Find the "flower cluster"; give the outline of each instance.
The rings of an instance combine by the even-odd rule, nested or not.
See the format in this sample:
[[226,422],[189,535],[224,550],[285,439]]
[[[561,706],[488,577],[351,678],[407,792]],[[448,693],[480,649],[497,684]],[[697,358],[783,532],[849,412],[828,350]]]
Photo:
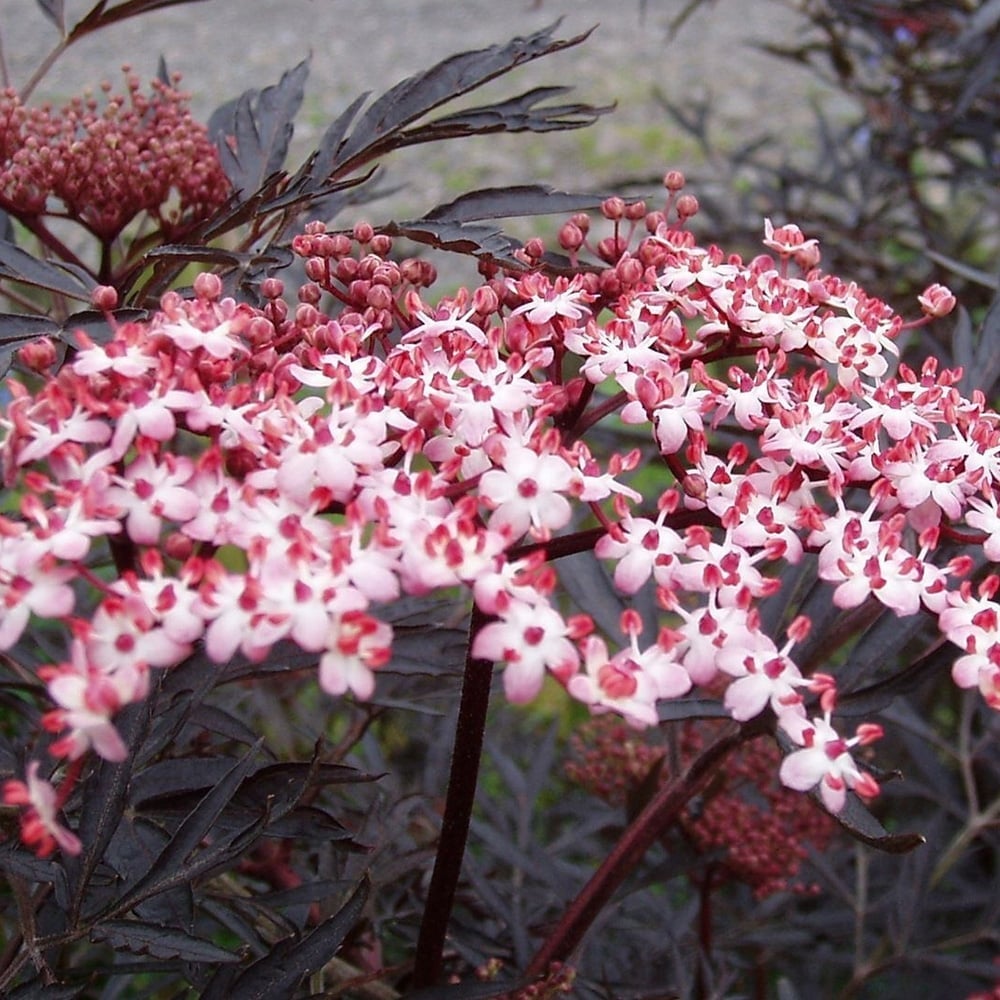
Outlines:
[[[34,615],[70,623],[66,659],[39,672],[54,706],[45,717],[53,755],[74,761],[91,751],[115,761],[126,752],[112,720],[120,707],[146,697],[150,672],[182,662],[198,642],[220,664],[238,652],[259,661],[282,639],[316,655],[322,689],[368,699],[391,656],[392,630],[378,609],[402,595],[465,587],[488,622],[472,638],[471,656],[502,662],[509,699],[527,702],[551,676],[596,713],[614,712],[636,726],[654,724],[660,700],[719,690],[729,713],[742,722],[770,709],[795,749],[781,763],[781,781],[796,790],[819,788],[829,809],[840,810],[848,789],[872,796],[879,788],[850,752],[880,735],[872,723],[846,738],[833,726],[837,680],[829,673],[805,675],[793,657],[811,624],[800,616],[775,638],[762,627],[759,603],[782,587],[776,570],[811,553],[839,608],[875,599],[900,616],[924,612],[962,652],[954,679],[1000,707],[997,577],[972,586],[969,558],[935,559],[943,536],[985,543],[990,556],[1000,522],[1000,422],[981,396],[962,397],[952,371],[890,369],[903,319],[859,288],[818,270],[818,248],[793,226],[766,227],[767,255],[747,261],[698,244],[682,223],[698,206],[670,174],[667,211],[611,199],[603,209],[616,231],[593,248],[606,265],[552,278],[537,267],[544,249],[538,240],[524,246],[524,271],[487,270],[482,285],[433,304],[423,297],[434,273],[420,260],[391,261],[391,241],[363,224],[347,235],[311,225],[293,243],[310,279],[290,308],[275,277],[264,281],[262,309],[223,298],[218,277],[200,275],[191,301],[169,292],[149,321],[121,323],[106,344],[80,337],[76,355],[35,392],[13,382],[0,455],[19,510],[0,520],[0,649],[12,650]],[[551,562],[600,538],[595,547],[625,596],[653,587],[662,613],[654,635],[635,610],[621,615],[621,637],[597,634],[593,621],[564,605]],[[642,452],[598,454],[584,440],[595,423],[615,417],[646,429],[665,477],[654,498],[644,498],[631,482]],[[577,216],[561,235],[572,255],[590,247],[590,220]],[[118,574],[112,580],[92,568],[109,538]],[[924,297],[925,322],[948,304],[945,291],[931,288]],[[711,445],[723,424],[738,438],[726,452]],[[26,359],[44,366],[47,352],[36,346]],[[6,799],[24,802],[20,785]]]
[[13,89],[0,92],[0,207],[19,218],[43,215],[64,216],[80,223],[104,242],[112,242],[132,219],[144,212],[154,218],[168,239],[176,237],[186,227],[210,214],[229,194],[230,186],[205,127],[190,117],[187,95],[158,79],[151,82],[151,94],[143,94],[139,80],[125,68],[127,94],[112,94],[110,84],[102,85],[102,98],[91,95],[75,98],[62,108],[24,105]]
[[[780,754],[773,742],[760,737],[742,746],[728,761],[724,772],[707,793],[685,809],[679,822],[685,836],[707,863],[707,871],[691,875],[715,883],[720,879],[737,879],[750,887],[758,899],[786,890],[807,893],[813,888],[795,880],[810,850],[824,851],[834,830],[832,818],[775,781]],[[581,727],[572,738],[573,757],[566,765],[567,775],[591,793],[613,804],[625,804],[646,783],[656,767],[661,781],[670,779],[673,767],[683,770],[704,749],[706,735],[718,727],[718,720],[688,721],[677,727],[676,753],[669,753],[664,746],[647,741],[644,733],[629,732],[625,725],[606,716]]]

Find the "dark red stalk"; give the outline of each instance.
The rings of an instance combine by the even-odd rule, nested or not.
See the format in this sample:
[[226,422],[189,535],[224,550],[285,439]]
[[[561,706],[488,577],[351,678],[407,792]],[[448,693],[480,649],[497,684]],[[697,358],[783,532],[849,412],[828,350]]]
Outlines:
[[445,939],[466,846],[483,746],[493,667],[490,661],[472,658],[471,651],[475,635],[491,619],[474,606],[470,623],[468,651],[466,661],[441,832],[419,935],[414,964],[413,987],[420,988],[435,985],[441,977]]
[[567,909],[554,930],[530,962],[525,973],[529,980],[543,976],[553,962],[566,962],[581,942],[594,920],[607,904],[615,892],[637,866],[648,849],[675,820],[689,800],[703,790],[737,747],[760,733],[759,726],[741,726],[733,723],[689,765],[688,769],[660,790],[630,825],[602,864]]

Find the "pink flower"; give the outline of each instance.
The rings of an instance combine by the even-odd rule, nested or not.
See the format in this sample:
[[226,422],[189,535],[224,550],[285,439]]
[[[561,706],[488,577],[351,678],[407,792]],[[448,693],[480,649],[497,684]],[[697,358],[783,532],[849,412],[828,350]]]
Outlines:
[[359,699],[369,699],[374,692],[375,682],[374,671],[388,663],[391,655],[392,630],[390,626],[360,611],[348,611],[333,622],[330,629],[328,647],[319,664],[319,681],[323,690],[332,695],[340,695],[349,690]]
[[54,619],[66,618],[72,611],[76,600],[70,583],[76,576],[76,570],[71,567],[59,565],[50,551],[50,545],[28,533],[0,537],[0,649],[9,649],[17,642],[27,625],[31,613]]
[[25,844],[33,849],[38,856],[44,858],[51,854],[57,847],[71,855],[78,855],[83,846],[75,834],[59,823],[57,816],[59,810],[58,795],[51,783],[37,776],[40,765],[38,761],[31,761],[27,767],[25,783],[15,779],[8,780],[3,787],[2,800],[5,805],[26,807],[21,816],[21,838]]
[[829,712],[822,718],[808,719],[795,713],[786,713],[779,716],[779,726],[803,749],[791,752],[783,761],[779,773],[780,780],[788,787],[800,791],[808,791],[819,785],[821,798],[829,811],[839,814],[845,803],[847,789],[852,789],[864,797],[873,797],[879,793],[879,785],[870,774],[859,770],[848,750],[855,745],[871,743],[882,735],[880,727],[870,724],[859,726],[857,736],[846,741],[832,728]]
[[806,685],[797,667],[784,651],[779,652],[770,638],[758,633],[751,647],[729,645],[720,650],[716,660],[718,668],[735,679],[726,690],[724,705],[736,721],[746,721],[759,715],[769,703],[776,715],[800,709],[802,698],[796,689]]
[[581,644],[584,656],[584,673],[578,673],[569,678],[567,688],[570,695],[590,707],[595,714],[612,711],[620,715],[631,725],[639,729],[654,725],[659,721],[655,704],[657,693],[655,684],[642,667],[624,651],[609,658],[605,641],[598,636],[587,636]]
[[573,510],[565,494],[580,486],[580,474],[561,455],[540,453],[531,448],[513,441],[504,441],[499,468],[483,473],[479,488],[480,496],[493,510],[489,520],[490,529],[506,533],[510,539],[520,538],[530,529],[539,537],[545,538],[568,523]]
[[818,246],[818,241],[814,239],[806,240],[799,227],[793,224],[787,224],[776,229],[769,218],[765,218],[764,223],[765,234],[763,244],[781,255],[788,256],[805,251]]
[[511,702],[522,703],[532,700],[541,689],[547,669],[561,679],[565,679],[577,669],[579,662],[578,652],[570,639],[571,627],[555,609],[544,603],[532,605],[520,600],[511,600],[500,613],[500,620],[486,625],[476,634],[471,653],[476,658],[506,663],[503,677],[506,695]]
[[662,524],[667,512],[663,511],[655,523],[646,518],[627,516],[623,518],[617,530],[602,537],[595,546],[595,554],[600,558],[618,560],[614,572],[614,581],[617,587],[626,594],[634,594],[646,583],[653,571],[654,565],[669,563],[686,548],[684,539],[674,530]]
[[73,639],[70,661],[40,670],[39,674],[46,682],[49,694],[58,707],[46,714],[43,721],[46,728],[55,732],[67,731],[51,746],[52,753],[75,760],[92,748],[105,760],[116,762],[124,760],[128,750],[110,719],[124,705],[140,700],[148,694],[148,668],[142,661],[131,661],[121,669],[104,670],[90,661],[83,640]]

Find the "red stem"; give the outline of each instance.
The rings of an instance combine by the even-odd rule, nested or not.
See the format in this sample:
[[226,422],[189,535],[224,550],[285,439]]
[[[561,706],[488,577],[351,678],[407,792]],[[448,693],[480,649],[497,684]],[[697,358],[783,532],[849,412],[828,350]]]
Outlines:
[[441,977],[446,934],[465,851],[482,753],[493,668],[492,662],[473,658],[471,651],[476,634],[491,618],[474,606],[470,625],[469,642],[440,837],[419,935],[414,964],[413,988],[434,986]]
[[649,848],[676,819],[688,801],[706,787],[731,753],[742,743],[759,734],[759,726],[740,726],[733,723],[689,765],[686,771],[661,789],[628,827],[608,856],[568,908],[555,929],[525,969],[527,980],[543,976],[553,962],[566,962],[580,944],[591,925],[616,891],[637,866]]

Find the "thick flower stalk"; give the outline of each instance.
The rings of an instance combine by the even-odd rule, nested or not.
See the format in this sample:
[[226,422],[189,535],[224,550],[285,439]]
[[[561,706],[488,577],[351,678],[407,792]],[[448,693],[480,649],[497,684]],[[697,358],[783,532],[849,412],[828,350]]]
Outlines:
[[[293,242],[310,279],[291,310],[276,279],[265,280],[263,309],[224,298],[217,277],[200,275],[191,301],[169,292],[148,322],[119,324],[106,344],[80,337],[77,354],[33,392],[17,381],[1,420],[3,473],[18,507],[0,521],[0,648],[12,651],[35,617],[66,623],[66,657],[37,671],[50,699],[48,755],[74,763],[91,752],[113,762],[127,754],[114,715],[148,693],[151,673],[182,662],[198,642],[221,665],[237,652],[261,661],[284,639],[317,656],[319,684],[330,694],[370,698],[393,652],[385,607],[400,595],[464,588],[487,620],[473,638],[471,657],[502,663],[505,691],[514,702],[531,700],[550,677],[598,713],[616,713],[637,727],[658,721],[657,704],[692,693],[717,697],[738,722],[770,712],[794,749],[780,765],[781,780],[792,789],[817,789],[831,811],[842,809],[848,790],[874,796],[879,786],[850,752],[880,735],[871,722],[844,736],[836,727],[836,668],[809,675],[794,658],[811,625],[800,616],[780,635],[765,634],[759,604],[780,589],[779,569],[812,553],[835,605],[847,609],[873,598],[897,615],[926,614],[960,651],[953,678],[1000,708],[997,576],[971,584],[972,558],[938,558],[944,537],[992,547],[1000,520],[1000,420],[981,395],[961,396],[953,371],[893,369],[896,336],[909,323],[856,286],[818,270],[818,248],[793,226],[765,228],[770,255],[747,261],[698,244],[682,223],[697,207],[671,173],[668,207],[681,221],[613,199],[603,207],[616,232],[594,248],[607,265],[552,279],[541,272],[539,240],[524,247],[525,273],[491,273],[481,286],[431,305],[424,290],[434,279],[425,263],[390,261],[391,242],[362,224],[347,236],[312,225]],[[625,596],[653,586],[662,614],[653,632],[629,609],[617,635],[598,635],[590,617],[566,604],[551,562],[594,545]],[[75,849],[53,806],[67,796],[42,791],[39,759],[4,793],[8,804],[27,804],[25,836],[44,849]],[[641,452],[599,454],[586,443],[589,430],[614,416],[645,431],[664,473],[656,496],[643,496],[632,479]],[[561,234],[573,260],[588,246],[589,220],[577,217]],[[933,288],[923,298],[924,322],[954,303]],[[32,344],[24,361],[45,369],[52,353]],[[94,568],[109,542],[117,574]],[[715,443],[723,426],[740,437],[726,450]],[[321,310],[325,294],[341,303],[335,315]]]

